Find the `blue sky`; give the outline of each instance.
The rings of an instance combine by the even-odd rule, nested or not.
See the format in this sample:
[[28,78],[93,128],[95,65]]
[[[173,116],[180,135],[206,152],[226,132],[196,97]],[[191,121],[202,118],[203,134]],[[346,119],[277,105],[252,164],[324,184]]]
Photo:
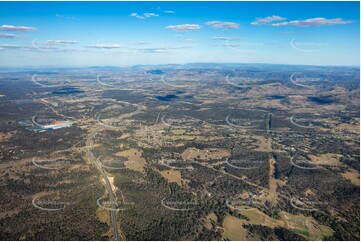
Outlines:
[[359,65],[360,57],[359,2],[0,2],[0,66],[73,66],[155,64],[207,62],[259,63],[290,64],[325,65]]

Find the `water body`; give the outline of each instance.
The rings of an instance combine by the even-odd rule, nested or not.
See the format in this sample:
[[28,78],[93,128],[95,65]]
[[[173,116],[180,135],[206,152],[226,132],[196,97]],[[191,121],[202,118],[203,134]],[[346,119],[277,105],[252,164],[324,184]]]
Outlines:
[[270,95],[272,96],[267,96],[272,99],[276,99],[276,100],[285,98],[285,96],[281,95]]
[[84,91],[77,89],[79,88],[73,87],[65,87],[57,91],[52,92],[52,94],[57,95],[64,95],[78,93],[83,93]]
[[168,94],[170,95],[162,96],[157,96],[156,98],[161,101],[173,101],[179,98],[179,96],[172,94]]
[[310,101],[321,105],[326,104],[331,104],[335,102],[335,101],[332,97],[328,96],[324,96],[326,97],[308,97],[309,102]]
[[151,70],[147,71],[147,73],[152,74],[161,75],[159,74],[164,74],[164,72],[162,70],[158,69],[153,69],[155,70]]

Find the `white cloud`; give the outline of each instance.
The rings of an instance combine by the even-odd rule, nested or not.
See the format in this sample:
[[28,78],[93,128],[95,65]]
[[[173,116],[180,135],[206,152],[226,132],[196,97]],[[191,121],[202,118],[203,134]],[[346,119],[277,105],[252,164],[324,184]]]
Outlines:
[[137,49],[137,51],[144,53],[161,53],[168,52],[169,50],[165,48],[145,48],[141,49]]
[[68,48],[68,46],[74,44],[78,43],[77,41],[57,40],[50,40],[42,42],[36,42],[36,40],[34,38],[32,42],[32,46],[31,50],[35,51],[46,52],[72,52],[77,51],[79,50],[75,49]]
[[230,22],[216,21],[209,21],[205,23],[207,25],[212,27],[216,29],[235,29],[239,28],[239,24],[234,22]]
[[222,46],[231,47],[239,47],[243,44],[235,43],[227,43]]
[[0,49],[3,50],[13,50],[30,51],[37,51],[36,49],[30,46],[23,45],[9,44],[0,44]]
[[171,47],[167,47],[151,48],[141,48],[136,50],[143,53],[162,53],[169,52],[173,50],[178,50],[187,49],[191,47],[185,46],[169,46]]
[[153,13],[144,13],[144,15],[143,13],[144,17],[148,18],[152,17],[156,17],[160,15]]
[[231,40],[242,40],[245,38],[231,37],[212,37],[213,40],[224,40],[222,41]]
[[91,48],[106,49],[115,49],[123,47],[119,44],[96,44],[94,45],[88,45],[87,47]]
[[153,13],[145,13],[141,15],[140,15],[137,13],[131,13],[130,16],[140,19],[144,19],[153,17],[157,17],[160,15]]
[[328,26],[333,25],[348,24],[353,22],[348,20],[344,20],[341,18],[337,18],[329,19],[318,17],[320,18],[314,18],[302,20],[296,20],[287,22],[275,23],[271,25],[274,26],[292,26],[303,27],[322,26]]
[[170,29],[175,31],[182,32],[183,32],[191,30],[198,30],[202,28],[197,24],[183,24],[181,25],[170,25],[165,28]]
[[56,17],[61,18],[72,19],[72,20],[76,19],[76,17],[70,16],[65,16],[60,14],[56,14]]
[[142,41],[138,41],[134,44],[141,45],[145,45],[150,43],[143,41]]
[[17,38],[21,38],[22,37],[14,34],[10,34],[0,33],[0,38],[13,39]]
[[20,49],[24,47],[24,46],[9,44],[0,44],[0,47],[3,49]]
[[279,16],[273,15],[274,16],[270,16],[263,18],[258,18],[250,24],[253,25],[260,25],[270,23],[272,22],[285,20],[287,19]]
[[167,10],[165,11],[163,12],[165,13],[172,14],[176,13],[175,12],[171,10]]
[[32,32],[36,31],[36,28],[32,27],[22,26],[4,25],[2,25],[1,27],[0,25],[0,29],[8,31],[15,31],[28,32]]
[[137,14],[139,13],[131,13],[130,16],[135,17],[139,19],[145,19],[145,17],[140,15]]
[[77,44],[78,42],[79,41],[75,41],[59,40],[49,40],[44,44],[53,45],[66,45]]

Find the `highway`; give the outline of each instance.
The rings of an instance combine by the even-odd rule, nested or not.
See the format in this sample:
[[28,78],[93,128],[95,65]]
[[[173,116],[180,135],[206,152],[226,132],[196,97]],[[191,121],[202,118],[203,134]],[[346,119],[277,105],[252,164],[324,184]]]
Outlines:
[[90,161],[92,162],[99,172],[103,177],[106,184],[106,187],[108,191],[109,197],[111,204],[111,213],[113,228],[114,238],[117,242],[119,240],[119,236],[116,218],[116,214],[115,197],[112,190],[111,185],[107,176],[106,175],[99,162],[94,156],[90,149],[92,142],[92,140],[96,135],[102,128],[103,127],[98,127],[95,131],[89,134],[86,141],[86,153]]

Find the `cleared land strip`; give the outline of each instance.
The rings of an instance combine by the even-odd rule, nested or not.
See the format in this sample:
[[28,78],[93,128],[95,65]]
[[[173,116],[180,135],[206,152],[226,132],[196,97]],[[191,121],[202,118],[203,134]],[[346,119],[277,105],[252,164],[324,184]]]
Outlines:
[[111,185],[107,176],[101,166],[99,162],[94,156],[90,149],[92,141],[92,140],[95,136],[102,128],[103,127],[98,127],[95,131],[89,134],[86,141],[86,152],[87,156],[89,159],[94,165],[102,176],[105,182],[107,190],[108,190],[109,198],[112,206],[111,213],[113,228],[114,239],[117,241],[119,240],[119,236],[117,223],[116,218],[115,197],[113,193]]

